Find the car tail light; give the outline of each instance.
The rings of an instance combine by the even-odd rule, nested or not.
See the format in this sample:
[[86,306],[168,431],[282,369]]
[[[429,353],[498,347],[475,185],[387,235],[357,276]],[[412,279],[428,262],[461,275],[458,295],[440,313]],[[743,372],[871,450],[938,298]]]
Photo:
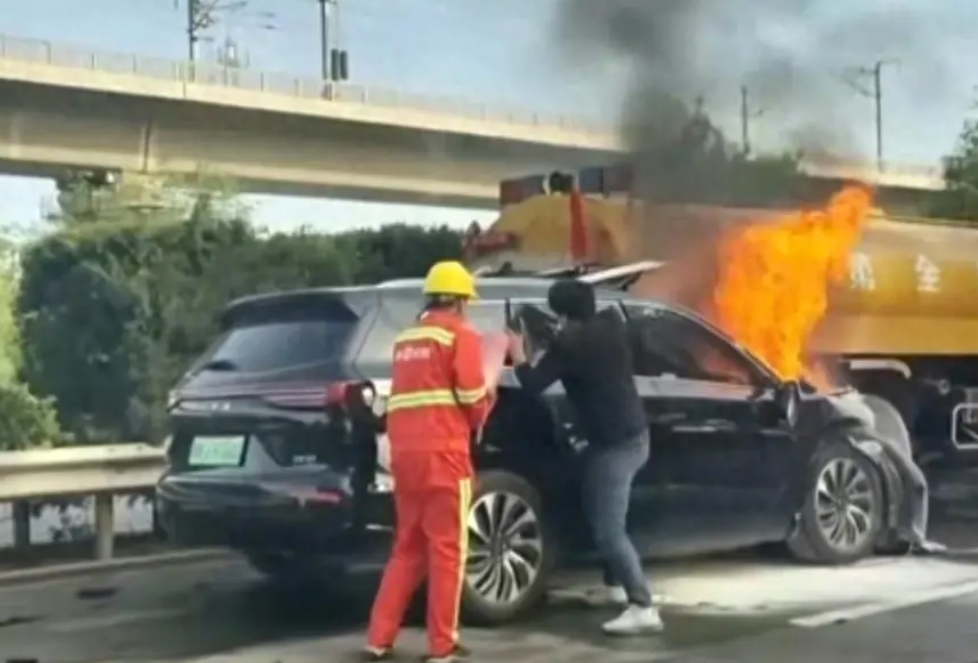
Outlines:
[[337,407],[344,409],[362,407],[370,408],[376,397],[376,392],[371,382],[357,381],[342,381],[330,383],[322,387],[308,387],[292,389],[284,389],[267,392],[261,396],[267,402],[278,407],[290,409],[317,409]]
[[313,489],[300,491],[291,491],[289,494],[302,504],[340,504],[343,500],[343,495],[337,491],[333,490]]

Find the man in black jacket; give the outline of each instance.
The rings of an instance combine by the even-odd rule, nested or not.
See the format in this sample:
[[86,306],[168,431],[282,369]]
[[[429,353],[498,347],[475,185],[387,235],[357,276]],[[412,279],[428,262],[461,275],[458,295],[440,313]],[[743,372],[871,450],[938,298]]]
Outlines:
[[649,454],[648,424],[632,375],[631,351],[623,321],[616,312],[597,313],[593,286],[574,280],[560,280],[548,291],[548,304],[560,321],[560,328],[551,345],[535,365],[531,365],[526,356],[524,340],[520,334],[510,332],[510,353],[518,380],[525,391],[532,394],[541,392],[558,379],[562,382],[581,433],[588,442],[584,461],[583,504],[598,548],[605,562],[605,583],[609,596],[627,605],[621,615],[603,625],[603,631],[614,636],[662,631],[663,626],[642,569],[640,558],[626,531],[627,514],[634,477],[647,461]]

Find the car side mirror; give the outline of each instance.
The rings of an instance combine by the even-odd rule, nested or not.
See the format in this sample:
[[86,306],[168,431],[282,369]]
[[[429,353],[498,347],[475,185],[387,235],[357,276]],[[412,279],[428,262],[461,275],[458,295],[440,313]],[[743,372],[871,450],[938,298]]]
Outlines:
[[795,380],[788,380],[778,385],[775,391],[775,403],[781,413],[789,423],[795,423],[797,416],[797,412],[801,395],[801,387],[799,382]]

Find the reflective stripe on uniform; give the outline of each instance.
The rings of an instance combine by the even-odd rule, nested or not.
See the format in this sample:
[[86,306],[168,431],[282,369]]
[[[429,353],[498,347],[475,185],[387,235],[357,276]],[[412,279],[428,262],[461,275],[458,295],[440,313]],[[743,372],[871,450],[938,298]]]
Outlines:
[[458,402],[452,390],[448,389],[435,389],[395,394],[390,396],[387,403],[387,411],[392,412],[398,410],[402,410],[435,406],[456,406]]
[[456,644],[459,642],[459,629],[461,605],[469,553],[469,541],[470,541],[468,524],[472,503],[472,479],[461,479],[459,483],[459,543],[459,564],[457,580],[457,592],[455,606],[452,621],[452,637]]
[[486,391],[485,387],[478,387],[480,388],[466,390],[456,389],[455,391],[459,404],[470,405],[476,403],[486,395]]
[[410,341],[429,340],[444,346],[450,347],[454,344],[455,336],[453,332],[437,326],[418,326],[406,330],[400,333],[395,339],[395,344]]

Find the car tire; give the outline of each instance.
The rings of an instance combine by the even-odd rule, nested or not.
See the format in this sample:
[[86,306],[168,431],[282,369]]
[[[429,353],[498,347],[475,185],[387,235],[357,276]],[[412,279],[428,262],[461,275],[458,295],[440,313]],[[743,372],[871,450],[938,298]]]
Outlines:
[[539,493],[526,479],[507,471],[493,470],[479,474],[468,521],[469,549],[462,595],[462,616],[466,623],[483,626],[495,626],[514,621],[542,603],[557,557],[556,540],[545,518]]
[[[873,554],[884,527],[885,497],[879,473],[871,461],[843,442],[833,442],[826,445],[815,454],[806,498],[794,531],[786,542],[789,550],[797,559],[805,562],[828,565],[850,564]],[[844,512],[836,512],[835,508],[846,508]]]

